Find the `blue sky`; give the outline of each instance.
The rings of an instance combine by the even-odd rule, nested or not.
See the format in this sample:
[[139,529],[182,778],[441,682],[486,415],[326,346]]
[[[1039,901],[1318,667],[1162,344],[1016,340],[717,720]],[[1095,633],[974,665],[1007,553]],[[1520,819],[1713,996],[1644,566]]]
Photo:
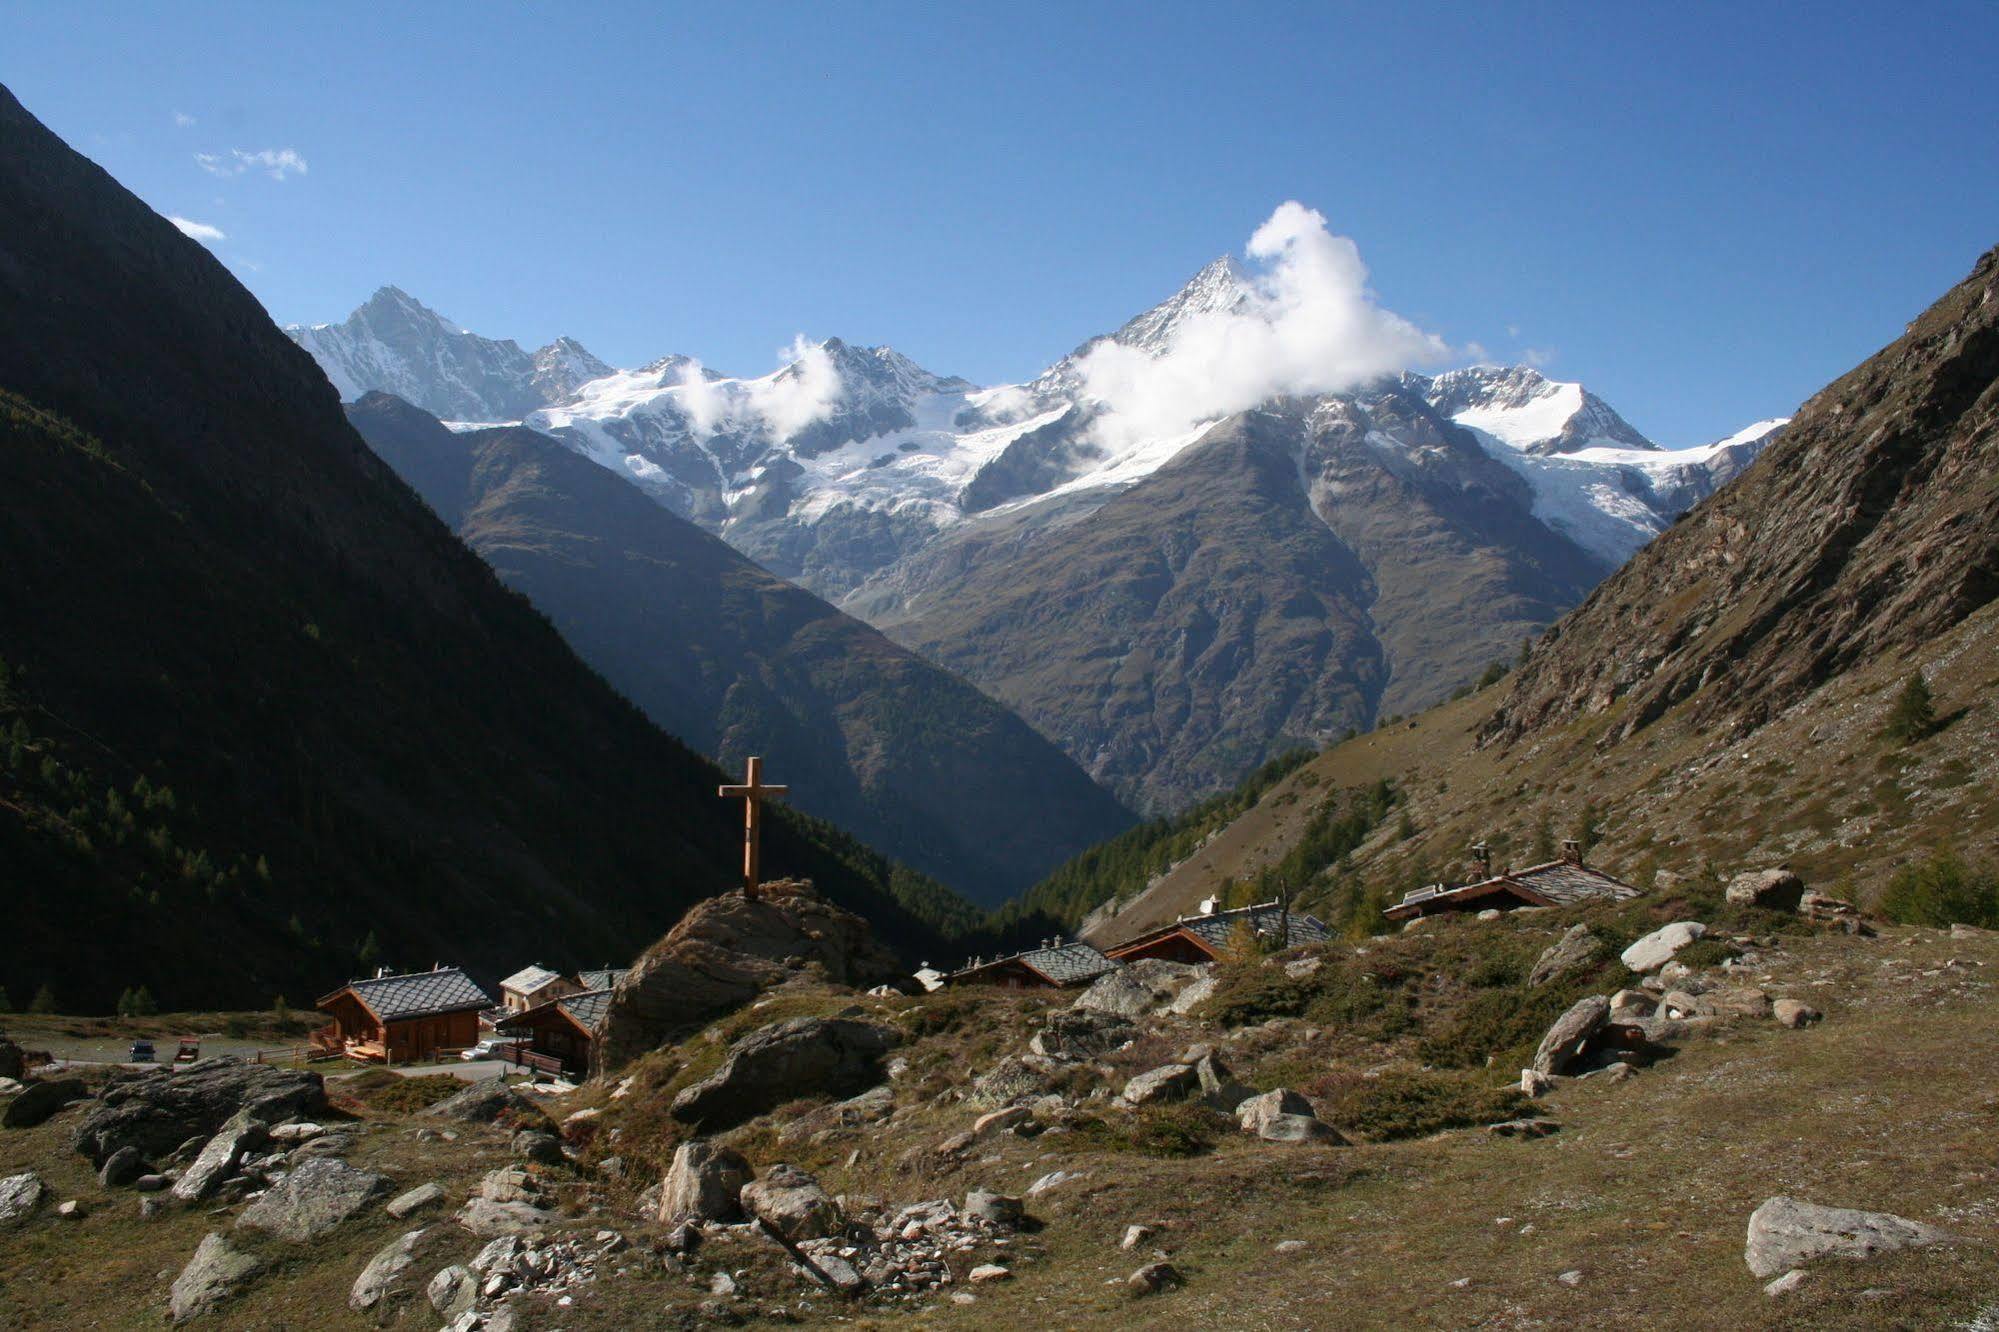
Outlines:
[[477,331],[534,345],[566,332],[620,365],[680,350],[731,372],[763,373],[795,333],[891,343],[933,369],[991,383],[1020,378],[1166,295],[1210,258],[1241,247],[1281,200],[1300,199],[1357,242],[1383,304],[1450,342],[1586,381],[1662,444],[1697,443],[1794,404],[1888,340],[1999,238],[1999,7],[1988,4],[1436,7],[1076,5],[1038,7],[422,5],[405,14],[282,5],[78,6],[0,2],[0,77],[38,116],[158,209],[218,229],[213,247],[281,322],[334,319],[390,281]]

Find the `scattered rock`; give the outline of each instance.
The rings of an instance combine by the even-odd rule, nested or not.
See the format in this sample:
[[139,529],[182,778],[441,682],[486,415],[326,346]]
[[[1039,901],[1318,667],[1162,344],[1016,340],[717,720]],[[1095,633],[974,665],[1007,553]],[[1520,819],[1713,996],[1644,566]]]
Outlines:
[[71,1199],[63,1202],[56,1207],[56,1215],[65,1220],[80,1220],[88,1213],[80,1200]]
[[1859,912],[1853,903],[1813,891],[1806,891],[1798,903],[1798,914],[1815,922],[1840,926],[1850,933],[1861,934],[1873,932],[1861,921]]
[[1023,1202],[1020,1198],[984,1190],[974,1190],[966,1195],[962,1211],[966,1216],[980,1220],[994,1227],[1012,1227],[1018,1225],[1024,1216]]
[[1909,1248],[1948,1242],[1953,1237],[1938,1228],[1890,1214],[1819,1206],[1777,1195],[1756,1208],[1748,1223],[1745,1261],[1754,1275],[1765,1279],[1820,1258],[1864,1259]]
[[1148,1014],[1153,1010],[1155,999],[1153,991],[1132,975],[1129,968],[1120,968],[1101,975],[1085,989],[1074,1002],[1073,1007],[1080,1010],[1092,1010],[1129,1019]]
[[976,1285],[1010,1280],[1013,1274],[1007,1267],[989,1263],[973,1267],[968,1274],[968,1280]]
[[358,1169],[333,1158],[318,1158],[301,1165],[244,1212],[236,1224],[270,1233],[293,1243],[307,1243],[330,1233],[392,1188],[390,1179],[379,1173]]
[[67,1106],[90,1096],[82,1080],[73,1079],[31,1082],[0,1114],[0,1125],[9,1128],[27,1128],[39,1125]]
[[1991,935],[1993,931],[1985,928],[1960,922],[1951,924],[1948,935],[1953,939],[1960,940],[1980,938]]
[[516,1156],[534,1162],[546,1165],[561,1165],[564,1160],[561,1139],[552,1133],[539,1130],[525,1129],[515,1133],[511,1141],[511,1149]]
[[269,1130],[269,1137],[273,1142],[297,1145],[321,1137],[328,1131],[324,1126],[310,1121],[277,1125]]
[[1150,1295],[1184,1285],[1184,1277],[1172,1264],[1162,1261],[1146,1265],[1130,1275],[1125,1283],[1137,1295]]
[[1522,1094],[1531,1098],[1537,1098],[1550,1092],[1556,1084],[1555,1076],[1527,1067],[1521,1073],[1519,1088]]
[[1025,1196],[1034,1197],[1060,1186],[1065,1183],[1082,1177],[1083,1172],[1071,1172],[1058,1169],[1045,1174],[1034,1181],[1025,1192]]
[[1807,1280],[1807,1273],[1802,1269],[1794,1269],[1772,1280],[1763,1287],[1764,1295],[1775,1298],[1788,1294],[1798,1289]]
[[539,1205],[544,1193],[539,1182],[522,1167],[510,1166],[489,1171],[482,1179],[479,1189],[479,1197],[498,1203],[523,1202]]
[[741,1219],[740,1194],[755,1175],[748,1162],[737,1152],[697,1138],[679,1146],[662,1183],[658,1220],[669,1225],[688,1220],[731,1222]]
[[351,1288],[348,1304],[355,1311],[366,1311],[387,1300],[406,1294],[411,1288],[408,1277],[418,1261],[420,1247],[429,1231],[421,1229],[406,1233],[382,1248],[373,1256]]
[[386,1206],[385,1210],[390,1217],[401,1220],[420,1210],[442,1203],[446,1194],[439,1184],[430,1182],[407,1191],[392,1199]]
[[1820,1011],[1798,1000],[1786,998],[1776,1000],[1772,1007],[1772,1014],[1778,1023],[1786,1028],[1799,1029],[1822,1020]]
[[1786,867],[1740,874],[1730,881],[1725,890],[1726,900],[1732,904],[1789,912],[1797,910],[1805,890],[1802,879]]
[[1259,1134],[1264,1123],[1275,1116],[1310,1116],[1315,1113],[1311,1102],[1300,1093],[1286,1088],[1280,1088],[1250,1097],[1237,1106],[1236,1113],[1240,1127],[1245,1132]]
[[99,1184],[108,1189],[124,1187],[140,1177],[152,1173],[152,1168],[136,1147],[128,1145],[119,1148],[104,1163],[98,1173]]
[[1632,971],[1641,973],[1656,970],[1672,959],[1678,951],[1706,934],[1707,928],[1703,923],[1692,921],[1679,921],[1667,925],[1644,936],[1625,949],[1621,956],[1624,965]]
[[1288,1239],[1276,1243],[1273,1247],[1274,1252],[1280,1254],[1291,1254],[1301,1252],[1307,1249],[1308,1245],[1304,1240]]
[[498,1202],[482,1197],[475,1197],[467,1201],[454,1216],[457,1224],[474,1236],[488,1238],[516,1234],[547,1226],[557,1219],[557,1214],[526,1202]]
[[1586,925],[1578,923],[1565,932],[1559,940],[1544,950],[1530,970],[1528,977],[1528,985],[1538,987],[1592,961],[1598,950],[1598,942]]
[[1257,1136],[1265,1141],[1284,1142],[1324,1142],[1344,1146],[1346,1141],[1335,1129],[1310,1115],[1290,1114],[1277,1114],[1265,1117],[1256,1129]]
[[1059,1067],[1055,1062],[1036,1056],[1026,1058],[1009,1055],[1001,1059],[989,1070],[975,1079],[968,1090],[966,1099],[972,1106],[997,1107],[1045,1094],[1052,1085],[1049,1070]]
[[717,1072],[678,1093],[670,1110],[676,1120],[708,1128],[727,1128],[794,1097],[801,1086],[839,1095],[850,1095],[881,1082],[883,1057],[900,1037],[889,1028],[855,1020],[800,1017],[764,1026],[735,1042]]
[[221,1233],[210,1233],[203,1239],[186,1265],[171,1285],[170,1312],[174,1323],[181,1323],[214,1311],[248,1285],[264,1267],[261,1259],[235,1248]]
[[1079,1060],[1095,1058],[1117,1049],[1137,1035],[1138,1029],[1128,1019],[1115,1013],[1092,1009],[1071,1008],[1050,1013],[1046,1023],[1030,1040],[1030,1049],[1036,1054],[1059,1059]]
[[548,1117],[541,1107],[513,1088],[501,1076],[470,1084],[467,1088],[429,1107],[421,1113],[427,1116],[461,1122],[487,1124],[504,1121],[518,1126],[541,1125],[548,1123]]
[[261,1145],[266,1134],[262,1124],[251,1122],[238,1127],[227,1127],[213,1136],[175,1182],[171,1191],[175,1200],[183,1204],[199,1202],[214,1192],[228,1176],[236,1171],[245,1153]]
[[1523,1118],[1491,1124],[1487,1126],[1488,1133],[1496,1136],[1530,1138],[1549,1136],[1559,1131],[1560,1125],[1544,1119]]
[[1624,989],[1616,992],[1610,997],[1609,1020],[1613,1022],[1628,1022],[1641,1020],[1652,1015],[1658,1005],[1658,1000],[1653,994],[1641,989]]
[[131,1187],[136,1191],[142,1193],[155,1193],[165,1189],[173,1182],[166,1174],[157,1173],[143,1174],[131,1182]]
[[[25,1090],[25,1084],[14,1077],[0,1075],[0,1097],[7,1097],[16,1096]],[[4,1049],[5,1045],[0,1043],[0,1049]],[[0,1038],[0,1042],[4,1042],[4,1038]]]
[[1219,987],[1219,979],[1211,973],[1193,980],[1177,994],[1168,1006],[1168,1011],[1177,1015],[1190,1015],[1211,997]]
[[742,1207],[788,1240],[795,1242],[837,1234],[843,1222],[839,1210],[812,1175],[787,1163],[771,1166],[763,1177],[743,1186],[740,1197]]
[[159,1160],[193,1138],[208,1143],[233,1117],[268,1125],[313,1114],[326,1108],[323,1080],[318,1073],[250,1062],[236,1055],[199,1061],[188,1066],[114,1075],[76,1128],[74,1147],[100,1166],[121,1146],[132,1145],[150,1159]]
[[974,1121],[970,1132],[975,1140],[982,1140],[1013,1131],[1034,1122],[1034,1112],[1026,1106],[1013,1106],[984,1114]]
[[1149,1241],[1155,1233],[1154,1228],[1144,1224],[1133,1224],[1128,1227],[1120,1242],[1120,1248],[1125,1251],[1134,1251]]
[[1552,1025],[1540,1044],[1530,1066],[1534,1071],[1546,1074],[1563,1073],[1570,1062],[1579,1056],[1587,1043],[1608,1021],[1609,1001],[1599,994],[1580,999]]
[[445,1319],[457,1318],[471,1309],[479,1294],[478,1283],[468,1268],[454,1264],[441,1269],[431,1279],[426,1288],[426,1295],[434,1310]]
[[1195,1069],[1185,1064],[1168,1064],[1136,1075],[1127,1082],[1121,1094],[1121,1099],[1134,1106],[1184,1099],[1198,1086],[1199,1078]]

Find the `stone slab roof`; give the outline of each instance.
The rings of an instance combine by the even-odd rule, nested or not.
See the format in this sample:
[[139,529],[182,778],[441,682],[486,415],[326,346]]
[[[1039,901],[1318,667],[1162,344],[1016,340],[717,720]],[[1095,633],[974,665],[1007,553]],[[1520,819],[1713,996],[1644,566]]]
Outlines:
[[994,967],[1017,962],[1027,966],[1061,986],[1085,983],[1120,966],[1091,945],[1077,940],[1050,943],[1012,955],[994,958],[961,968],[954,976],[960,978]]
[[536,964],[532,964],[501,981],[501,988],[525,995],[533,993],[550,983],[561,979],[560,974]]
[[584,991],[608,990],[614,987],[627,972],[629,968],[603,968],[578,971],[577,976],[578,981]]
[[[1198,936],[1213,949],[1221,950],[1238,922],[1246,922],[1256,934],[1274,936],[1286,930],[1287,915],[1277,903],[1267,903],[1181,919],[1177,925]],[[1327,941],[1332,936],[1327,927],[1314,916],[1291,910],[1288,914],[1288,936],[1278,946],[1283,947]]]
[[470,1010],[484,1009],[492,1003],[491,998],[459,968],[445,968],[432,971],[351,981],[347,987],[378,1017],[385,1022]]
[[609,988],[599,988],[582,993],[568,996],[556,1001],[558,1008],[578,1022],[583,1028],[594,1035],[600,1028],[608,1008],[611,992]]

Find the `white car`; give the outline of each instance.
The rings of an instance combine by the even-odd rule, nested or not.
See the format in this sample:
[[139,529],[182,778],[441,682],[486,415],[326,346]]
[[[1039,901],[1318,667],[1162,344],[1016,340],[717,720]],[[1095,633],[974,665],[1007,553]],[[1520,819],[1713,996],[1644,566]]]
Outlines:
[[502,1052],[507,1048],[517,1046],[524,1043],[517,1038],[505,1038],[496,1037],[483,1039],[474,1046],[466,1049],[461,1054],[461,1059],[468,1061],[493,1059],[502,1057]]

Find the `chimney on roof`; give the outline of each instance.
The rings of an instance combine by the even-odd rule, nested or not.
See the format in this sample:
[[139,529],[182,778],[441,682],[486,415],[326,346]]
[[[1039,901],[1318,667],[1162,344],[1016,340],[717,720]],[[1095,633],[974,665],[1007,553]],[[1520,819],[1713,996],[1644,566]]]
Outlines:
[[1481,881],[1492,877],[1490,848],[1483,839],[1471,846],[1469,850],[1477,877]]
[[387,977],[390,973],[390,968],[386,965],[380,965],[375,972],[375,978],[379,979]]
[[1219,905],[1219,899],[1213,896],[1202,899],[1197,908],[1197,913],[1202,916],[1211,916],[1217,913]]
[[1583,863],[1583,855],[1581,846],[1578,839],[1565,839],[1562,845],[1562,858],[1565,863],[1580,867]]

